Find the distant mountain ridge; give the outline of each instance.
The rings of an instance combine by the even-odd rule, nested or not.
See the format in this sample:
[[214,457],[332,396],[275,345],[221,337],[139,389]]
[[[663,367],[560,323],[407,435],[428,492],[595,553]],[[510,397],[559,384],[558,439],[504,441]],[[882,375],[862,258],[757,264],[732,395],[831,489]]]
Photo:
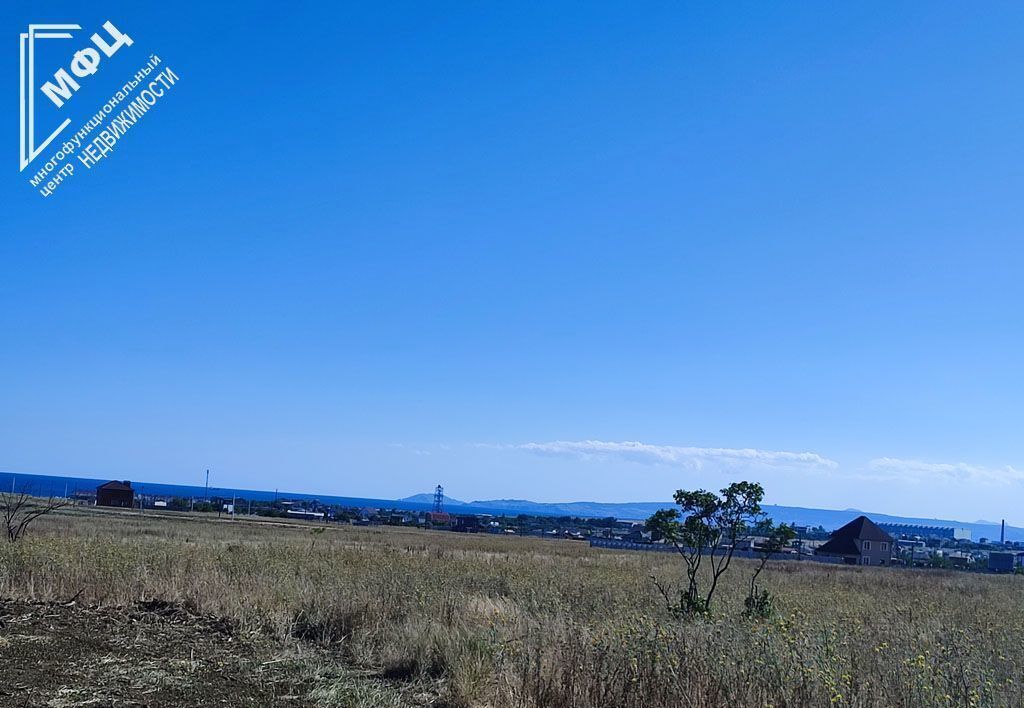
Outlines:
[[[644,520],[659,509],[673,507],[672,502],[632,502],[620,503],[586,502],[545,503],[518,499],[500,499],[465,502],[445,497],[446,508],[451,512],[503,513],[598,518],[612,517],[622,520]],[[827,530],[834,530],[863,514],[880,523],[892,523],[961,528],[969,529],[975,542],[982,537],[998,541],[1000,534],[999,522],[967,522],[955,520],[902,516],[861,511],[857,509],[834,510],[773,505],[764,505],[765,512],[776,522],[823,527]],[[1024,528],[1006,525],[1006,540],[1024,541]],[[433,503],[433,494],[418,494],[398,501],[421,503]]]
[[[422,493],[396,500],[400,502],[406,502],[420,504],[433,504],[435,495],[427,493]],[[470,506],[476,502],[467,502],[444,496],[444,504],[456,506]]]

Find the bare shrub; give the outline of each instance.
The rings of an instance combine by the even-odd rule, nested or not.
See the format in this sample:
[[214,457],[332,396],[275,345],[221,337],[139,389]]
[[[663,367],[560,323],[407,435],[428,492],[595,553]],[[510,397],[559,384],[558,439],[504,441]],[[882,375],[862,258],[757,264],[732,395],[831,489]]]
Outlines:
[[27,489],[20,492],[0,492],[0,513],[2,517],[8,541],[13,543],[24,537],[30,525],[41,517],[54,512],[70,504],[66,499],[50,497],[46,499],[39,499],[32,496]]

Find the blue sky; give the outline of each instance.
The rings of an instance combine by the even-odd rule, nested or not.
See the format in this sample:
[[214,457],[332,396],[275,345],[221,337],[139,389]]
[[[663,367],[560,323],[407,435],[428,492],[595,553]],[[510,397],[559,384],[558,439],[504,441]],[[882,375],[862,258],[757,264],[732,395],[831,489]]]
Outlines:
[[[1022,522],[1021,397],[1024,140],[1024,5],[993,4],[980,14],[961,4],[679,3],[251,3],[244,14],[228,4],[17,2],[4,5],[7,160],[0,249],[0,470],[195,483],[209,467],[215,484],[380,497],[402,496],[444,484],[452,497],[622,501],[665,499],[678,487],[718,487],[735,478],[760,480],[774,503]],[[30,22],[74,22],[93,32],[108,19],[134,38],[75,95],[76,127],[154,52],[182,79],[95,169],[80,173],[44,200],[15,168],[17,35]]]

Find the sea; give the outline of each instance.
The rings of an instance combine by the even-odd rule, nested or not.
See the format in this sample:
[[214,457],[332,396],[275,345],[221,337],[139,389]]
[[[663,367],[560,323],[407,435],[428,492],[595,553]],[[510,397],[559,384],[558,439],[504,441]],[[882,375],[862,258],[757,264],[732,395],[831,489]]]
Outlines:
[[[416,511],[430,511],[432,504],[422,502],[353,497],[274,490],[257,490],[216,487],[211,486],[208,491],[204,486],[181,485],[128,480],[137,495],[149,497],[194,499],[217,498],[224,500],[234,499],[239,504],[246,501],[317,501],[326,505],[335,505],[352,508],[377,508]],[[95,493],[97,486],[111,480],[76,477],[53,476],[0,472],[0,491],[25,491],[35,496],[67,497],[77,492]],[[446,503],[445,510],[451,513],[507,515],[516,513],[507,510],[483,508],[475,505],[471,507]]]

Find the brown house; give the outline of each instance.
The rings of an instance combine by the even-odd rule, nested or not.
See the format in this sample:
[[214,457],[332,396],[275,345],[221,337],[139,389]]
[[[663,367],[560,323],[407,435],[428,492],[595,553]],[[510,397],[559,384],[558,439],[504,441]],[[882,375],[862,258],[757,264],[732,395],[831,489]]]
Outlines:
[[96,498],[96,502],[97,506],[121,507],[130,508],[133,506],[134,492],[129,481],[111,481],[97,487]]
[[834,532],[829,540],[817,549],[816,555],[840,556],[845,564],[862,565],[890,565],[893,547],[893,538],[863,514]]

